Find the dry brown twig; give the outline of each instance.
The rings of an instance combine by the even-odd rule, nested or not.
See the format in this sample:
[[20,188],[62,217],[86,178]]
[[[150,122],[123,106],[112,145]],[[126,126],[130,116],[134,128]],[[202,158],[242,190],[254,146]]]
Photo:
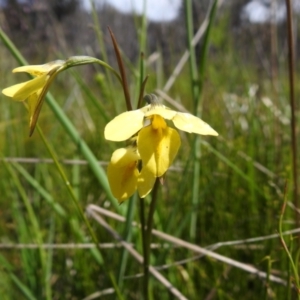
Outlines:
[[[157,230],[152,230],[152,234],[166,241],[185,248],[208,257],[213,258],[219,261],[234,267],[238,268],[256,276],[263,279],[267,278],[268,274],[252,266],[235,260],[224,256],[207,249],[194,244],[190,243]],[[87,213],[97,221],[98,223],[99,220],[95,218],[101,217],[101,224],[103,227],[103,221],[107,224],[100,215],[106,216],[112,218],[121,222],[125,222],[125,218],[121,216],[98,206],[92,204],[87,207]],[[283,285],[287,285],[287,282],[279,277],[273,275],[269,275],[269,280]],[[138,226],[140,225],[133,221],[132,226]],[[278,235],[271,235],[272,239],[278,237]],[[214,247],[220,247],[223,243],[219,243]],[[300,231],[300,229],[294,229],[293,233]],[[255,241],[262,240],[262,238],[255,238]],[[248,240],[241,240],[240,243],[244,243]],[[120,239],[121,237],[115,232]],[[120,242],[122,240],[117,240]]]

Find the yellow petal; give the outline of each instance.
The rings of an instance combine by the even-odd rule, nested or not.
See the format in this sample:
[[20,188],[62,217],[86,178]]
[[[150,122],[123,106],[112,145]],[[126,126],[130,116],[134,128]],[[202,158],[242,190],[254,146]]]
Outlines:
[[213,129],[206,123],[199,118],[192,115],[188,113],[182,113],[178,112],[174,117],[172,120],[175,126],[176,127],[181,130],[184,131],[191,133],[195,133],[203,135],[209,135],[218,136],[218,133]]
[[153,115],[159,115],[165,119],[171,120],[176,114],[177,112],[170,109],[163,105],[153,105],[146,109],[145,114],[146,117]]
[[154,185],[156,178],[153,174],[150,169],[146,166],[144,167],[143,167],[138,178],[138,181],[137,185],[139,196],[142,198],[146,197],[151,191]]
[[140,159],[139,155],[136,152],[133,148],[120,148],[113,152],[111,159],[111,163],[115,165],[117,167],[121,167],[125,166],[129,164],[133,161],[136,161]]
[[105,139],[113,141],[123,141],[128,139],[136,133],[143,127],[144,113],[140,110],[134,110],[132,111],[124,112],[116,117],[106,125],[104,132]]
[[[119,149],[114,152],[113,157],[111,158],[115,160],[118,156],[122,163],[117,163],[116,161],[109,163],[107,171],[107,175],[112,193],[116,199],[120,202],[122,202],[130,197],[136,191],[137,187],[137,182],[139,174],[137,167],[137,161],[133,160],[130,160],[130,157],[125,158],[127,152],[121,157]],[[127,160],[127,164],[123,163]],[[132,154],[127,154],[130,156]],[[116,151],[118,151],[116,155]]]
[[29,66],[24,66],[18,67],[14,69],[13,68],[13,73],[21,72],[25,72],[35,76],[40,76],[48,72],[48,69],[45,68],[44,65],[27,65]]
[[151,125],[142,129],[139,133],[137,141],[138,149],[141,158],[143,163],[143,168],[147,167],[150,172],[156,177],[162,176],[167,170],[172,163],[177,153],[181,143],[179,135],[176,130],[169,127],[162,129],[154,130]]
[[154,115],[150,117],[151,119],[151,125],[153,130],[158,130],[167,128],[167,125],[164,119],[164,118],[159,115]]
[[17,84],[10,87],[4,89],[2,92],[5,95],[13,98],[13,100],[19,101],[23,101],[27,99],[30,95],[36,92],[41,89],[46,83],[48,75],[44,75],[39,77],[38,77],[23,83]]
[[32,75],[36,76],[40,76],[47,73],[52,70],[60,68],[65,62],[66,61],[61,60],[57,60],[52,62],[51,62],[41,65],[30,65],[18,67],[14,69],[13,68],[13,73],[20,72],[26,72]]

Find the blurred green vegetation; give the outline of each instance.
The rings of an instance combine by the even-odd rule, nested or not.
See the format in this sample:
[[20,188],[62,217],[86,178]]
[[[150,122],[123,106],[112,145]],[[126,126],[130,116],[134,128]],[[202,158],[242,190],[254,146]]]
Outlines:
[[[230,13],[225,11],[213,22],[206,62],[204,84],[201,98],[202,118],[219,133],[219,137],[202,137],[199,184],[199,204],[195,207],[191,204],[194,160],[191,155],[195,137],[181,132],[182,144],[173,168],[168,171],[164,184],[160,189],[154,225],[156,229],[203,247],[229,241],[236,241],[278,233],[278,224],[284,197],[289,201],[284,217],[283,230],[295,229],[294,210],[291,200],[291,162],[287,66],[285,49],[279,49],[282,58],[261,57],[278,71],[273,77],[257,59],[255,43],[260,40],[260,35],[248,36],[248,61],[230,30]],[[28,116],[24,106],[0,95],[0,294],[2,299],[100,299],[100,292],[108,291],[102,299],[116,299],[116,294],[109,292],[112,284],[99,261],[97,254],[89,249],[73,249],[70,244],[92,242],[85,224],[82,220],[54,164],[37,160],[51,158],[37,131],[28,138]],[[161,246],[152,250],[151,264],[157,266],[170,265],[160,272],[189,299],[296,299],[296,292],[290,286],[262,279],[241,269],[205,256],[200,256],[182,247],[174,247],[157,238],[153,238],[152,242]],[[56,101],[70,119],[84,141],[103,165],[109,161],[111,154],[119,145],[104,140],[103,132],[106,122],[126,109],[122,89],[118,82],[98,66],[83,66],[59,75],[50,89]],[[83,210],[91,203],[126,216],[130,199],[118,208],[114,206],[89,165],[78,162],[85,160],[79,145],[74,143],[45,102],[38,123],[61,163]],[[275,275],[288,282],[291,277],[290,264],[278,237],[255,242],[222,246],[214,251],[234,260],[253,266],[269,275]],[[103,259],[118,279],[124,253],[110,234],[93,219],[88,218],[100,243],[113,243],[114,247],[102,250]],[[125,299],[141,299],[141,266],[129,255],[123,277],[117,282]],[[193,106],[190,71],[186,63],[167,95],[192,112]],[[146,51],[145,74],[149,74],[146,92],[152,92],[163,87],[170,75],[165,73],[159,45],[156,50],[160,56],[154,63],[146,63],[151,51]],[[10,70],[18,65],[8,50],[0,43],[0,67],[1,89],[27,79],[22,75],[13,75]],[[124,56],[126,62],[132,99],[135,104],[138,96],[139,63]],[[173,299],[166,288],[152,277],[150,288],[153,299]],[[297,264],[298,240],[288,234],[286,241]],[[132,228],[130,240],[141,253],[141,238],[139,230]],[[126,224],[106,218],[111,227],[124,237]],[[193,241],[190,237],[190,218],[195,211],[197,215],[197,234]],[[168,71],[173,70],[178,61],[179,53],[168,56]],[[65,249],[44,249],[43,244],[69,244]],[[36,244],[38,249],[10,247],[6,245]],[[139,223],[138,208],[133,208],[133,219]],[[111,49],[111,41],[101,40],[106,49]],[[16,159],[36,158],[36,162],[17,161]],[[55,53],[48,61],[61,57],[61,53]],[[201,49],[201,42],[196,49],[197,60]],[[73,164],[64,164],[64,159],[73,160]],[[68,48],[70,55],[79,54]],[[181,264],[174,263],[185,259],[189,260]],[[288,187],[286,195],[284,189],[286,182]]]

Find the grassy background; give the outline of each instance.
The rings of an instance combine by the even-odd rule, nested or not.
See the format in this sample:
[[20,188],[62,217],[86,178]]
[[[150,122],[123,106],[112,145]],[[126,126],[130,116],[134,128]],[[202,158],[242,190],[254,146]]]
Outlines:
[[[182,144],[172,170],[168,171],[164,186],[160,188],[154,225],[156,229],[203,247],[219,243],[262,237],[260,241],[223,246],[214,251],[234,260],[252,265],[266,273],[276,275],[287,282],[292,277],[290,263],[278,237],[269,240],[263,237],[278,232],[279,220],[287,181],[288,185],[286,196],[288,204],[284,217],[283,230],[295,229],[291,192],[292,188],[287,63],[287,50],[281,43],[280,27],[276,32],[279,47],[271,48],[274,37],[267,27],[249,27],[232,32],[230,10],[223,9],[212,24],[205,65],[201,104],[202,118],[218,131],[220,137],[201,137],[201,153],[199,178],[193,175],[195,160],[192,155],[195,137],[181,132]],[[44,159],[50,156],[37,131],[28,139],[28,114],[22,104],[13,102],[1,95],[0,110],[0,244],[0,291],[2,299],[97,299],[104,290],[108,292],[102,299],[116,299],[116,294],[109,294],[112,284],[105,271],[111,270],[125,299],[141,299],[141,266],[130,256],[124,258],[124,251],[116,245],[102,251],[105,267],[96,253],[87,249],[73,249],[70,244],[63,249],[44,249],[42,244],[90,243],[91,239],[85,224],[81,218],[54,163],[19,161],[7,158],[27,158]],[[151,264],[155,266],[169,265],[161,273],[189,299],[295,299],[295,293],[290,287],[260,278],[236,267],[173,245],[153,237],[153,243],[161,246],[152,250]],[[56,101],[70,119],[81,137],[104,167],[112,152],[119,144],[105,141],[103,135],[104,125],[117,114],[125,110],[125,103],[120,85],[110,74],[96,66],[85,66],[59,75],[50,89]],[[79,146],[71,139],[46,103],[39,118],[40,127],[61,162],[65,159],[74,160],[72,164],[61,163],[83,210],[91,203],[126,216],[130,212],[139,223],[138,204],[134,198],[119,207],[115,206],[88,164],[79,164],[77,160],[86,160]],[[159,45],[154,50],[160,55],[158,60],[145,65],[145,73],[150,75],[146,89],[147,93],[162,89],[187,45],[186,40],[181,41],[186,46],[164,56]],[[193,91],[191,87],[192,77],[188,61],[167,94],[190,111],[194,110]],[[0,43],[0,67],[1,89],[26,79],[22,74],[12,75],[10,70],[18,65],[6,47]],[[137,102],[140,64],[138,57],[132,58],[124,53],[133,103]],[[136,18],[132,30],[139,48],[145,52],[147,60],[153,52],[153,44],[147,43],[148,31],[143,26],[143,19]],[[153,299],[171,299],[168,290],[152,278],[150,288]],[[91,225],[101,243],[115,243],[113,237],[91,217]],[[101,58],[107,55],[110,63],[116,66],[109,39],[97,39]],[[128,224],[106,219],[112,228],[126,238]],[[49,54],[46,61],[36,57],[28,63],[41,63],[63,57],[65,52],[56,50]],[[295,260],[298,252],[298,240],[288,234],[286,241]],[[131,228],[130,233],[132,243],[141,253],[141,236],[137,229]],[[69,55],[86,53],[87,45],[74,49],[66,48]],[[199,66],[203,42],[195,48],[196,65]],[[199,189],[197,205],[191,201],[195,183]],[[196,214],[196,236],[191,231],[191,217]],[[15,248],[22,244],[36,244],[38,249]],[[107,36],[107,31],[95,23],[100,37]],[[122,32],[115,32],[117,40],[122,40]],[[258,45],[266,45],[263,52]],[[169,37],[162,34],[167,44]]]

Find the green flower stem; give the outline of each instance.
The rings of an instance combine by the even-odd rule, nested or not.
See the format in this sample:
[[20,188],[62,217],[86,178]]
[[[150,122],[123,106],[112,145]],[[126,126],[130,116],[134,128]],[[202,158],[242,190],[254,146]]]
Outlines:
[[[199,87],[199,77],[198,73],[196,60],[195,49],[192,42],[193,36],[193,29],[192,4],[192,0],[185,0],[185,5],[187,36],[187,42],[190,55],[189,57],[190,73],[191,88],[192,92],[194,109],[194,114],[200,117],[201,114],[198,106],[200,94]],[[200,142],[200,137],[195,136],[194,142],[192,150],[192,158],[194,162],[193,166],[193,174],[192,197],[192,209],[190,223],[190,239],[195,240],[197,229],[196,231],[197,223],[197,208],[199,204],[199,194],[200,186],[199,188],[200,166],[201,149]]]
[[[198,72],[199,96],[195,104],[195,114],[197,117],[201,117],[202,105],[201,100],[204,82],[206,61],[212,27],[215,17],[218,6],[219,0],[214,0],[210,9],[209,14],[208,25],[204,34],[202,50],[200,53]],[[195,153],[196,160],[194,173],[198,172],[198,176],[200,177],[200,168],[201,146],[202,138],[199,136],[197,136],[195,142],[194,155]],[[194,184],[198,187],[193,188],[194,192],[193,197],[193,203],[198,203],[199,195],[199,179],[197,184],[194,180]]]
[[145,210],[144,199],[140,198],[140,217],[142,237],[143,251],[143,265],[144,273],[143,286],[143,290],[144,300],[149,300],[149,269],[150,253],[151,249],[150,249],[152,233],[153,223],[153,218],[155,210],[157,199],[158,187],[160,182],[158,177],[155,182],[154,186],[152,190],[152,199],[150,205],[147,221],[147,225],[146,227],[145,214]]
[[[105,44],[106,43],[103,34],[99,20],[97,10],[96,10],[94,1],[91,0],[92,8],[92,16],[94,25],[93,28],[96,34],[101,55],[103,57],[103,61],[109,61],[108,58],[106,49]],[[117,97],[115,97],[116,91],[114,86],[113,83],[111,74],[107,68],[105,68],[105,79],[106,77],[108,83],[106,87],[108,92],[109,92],[109,98],[112,103],[113,103],[112,110],[113,108],[112,114],[115,115],[117,114],[117,106],[118,100],[117,102]]]
[[21,65],[26,65],[27,63],[25,59],[21,54],[19,51],[11,41],[7,35],[4,32],[0,25],[0,38],[6,47],[14,57],[20,64]]
[[195,49],[192,43],[194,29],[193,31],[192,3],[192,0],[185,0],[185,12],[186,16],[185,20],[186,22],[187,36],[187,43],[190,55],[189,58],[190,74],[191,82],[191,86],[193,98],[193,102],[196,109],[198,102],[198,100],[200,95],[199,90],[198,79],[197,64],[196,60]]
[[146,275],[148,272],[148,270],[146,266],[147,262],[147,257],[146,250],[147,252],[146,239],[146,230],[145,211],[145,199],[143,198],[139,198],[140,208],[140,213],[141,233],[142,237],[143,257],[143,270],[144,274],[143,283],[143,290],[144,300],[148,299],[148,284],[145,279],[147,275]]
[[284,199],[284,203],[283,203],[280,215],[279,224],[279,230],[280,240],[283,247],[287,255],[290,262],[291,267],[293,272],[294,278],[293,277],[296,286],[297,292],[297,299],[299,300],[300,298],[300,292],[299,277],[298,270],[295,264],[292,256],[291,253],[288,248],[283,237],[283,233],[282,228],[283,218],[287,202],[286,191],[287,193],[287,185],[286,183],[285,191],[284,195],[285,195]]
[[145,87],[144,83],[145,65],[146,40],[147,36],[147,20],[145,10],[146,12],[146,1],[144,1],[143,5],[143,9],[144,13],[143,13],[141,18],[134,18],[135,22],[135,27],[136,27],[139,44],[139,53],[140,51],[138,66],[139,64],[138,82],[137,87],[138,85],[140,93],[137,105],[137,108],[140,108],[139,104],[141,96],[143,97],[143,94],[141,95],[144,91],[144,87]]
[[[209,13],[209,22],[205,34],[200,55],[198,71],[197,67],[195,49],[193,45],[192,0],[185,0],[186,23],[187,33],[187,42],[190,55],[189,57],[191,86],[193,98],[194,113],[197,117],[201,117],[201,104],[200,100],[201,98],[204,80],[204,76],[207,52],[212,24],[215,16],[218,0],[214,0]],[[199,204],[200,178],[200,169],[201,147],[201,140],[200,136],[196,136],[193,144],[192,155],[194,161],[193,176],[192,199],[192,209],[190,227],[190,236],[191,240],[195,240],[197,230],[197,208]]]
[[[100,52],[102,56],[104,61],[109,61],[108,58],[106,49],[105,44],[105,40],[103,36],[103,30],[101,29],[101,25],[99,21],[98,12],[95,6],[95,1],[91,0],[90,1],[92,8],[92,17],[94,25],[93,28],[96,34],[100,50]],[[113,104],[114,110],[114,114],[116,114],[116,106],[117,100],[116,102],[116,97],[114,97],[114,87],[113,87],[111,75],[108,69],[105,69],[105,74],[108,81],[108,87],[110,94],[111,99],[114,105]]]
[[105,68],[111,71],[117,78],[121,84],[122,86],[122,79],[116,70],[115,70],[109,65],[103,61],[89,56],[73,56],[68,58],[63,66],[59,71],[60,72],[61,72],[72,67],[76,67],[77,66],[91,64],[95,63],[100,65]]
[[153,222],[154,213],[155,211],[158,194],[158,188],[160,183],[160,179],[158,178],[157,178],[152,191],[152,201],[151,201],[148,215],[146,231],[147,235],[147,240],[148,254],[150,254],[150,246],[152,234]]
[[197,135],[197,136],[194,137],[194,142],[192,152],[193,150],[193,163],[194,161],[193,168],[193,174],[192,195],[192,205],[191,210],[192,208],[190,223],[190,235],[191,241],[195,241],[197,233],[197,225],[198,209],[200,201],[199,192],[200,194],[200,169],[201,147],[201,137]]
[[[198,75],[199,73],[199,96],[198,101],[200,101],[200,96],[201,98],[205,77],[205,70],[207,54],[209,45],[209,41],[211,33],[211,31],[213,23],[220,0],[214,0],[211,6],[209,13],[208,20],[208,24],[203,37],[202,49],[200,53],[199,62]],[[195,102],[195,108],[197,108],[199,112],[199,102]],[[196,115],[199,116],[200,118],[200,115]]]
[[79,215],[82,219],[86,225],[88,229],[90,235],[99,252],[100,256],[100,263],[104,270],[106,272],[110,279],[118,296],[119,299],[123,299],[123,298],[116,283],[113,273],[109,269],[105,264],[105,260],[103,258],[101,253],[101,249],[99,245],[99,242],[89,222],[82,209],[71,185],[62,167],[59,162],[55,153],[51,146],[46,139],[42,131],[38,125],[37,127],[38,131],[49,153],[52,158],[57,169],[71,197]]

